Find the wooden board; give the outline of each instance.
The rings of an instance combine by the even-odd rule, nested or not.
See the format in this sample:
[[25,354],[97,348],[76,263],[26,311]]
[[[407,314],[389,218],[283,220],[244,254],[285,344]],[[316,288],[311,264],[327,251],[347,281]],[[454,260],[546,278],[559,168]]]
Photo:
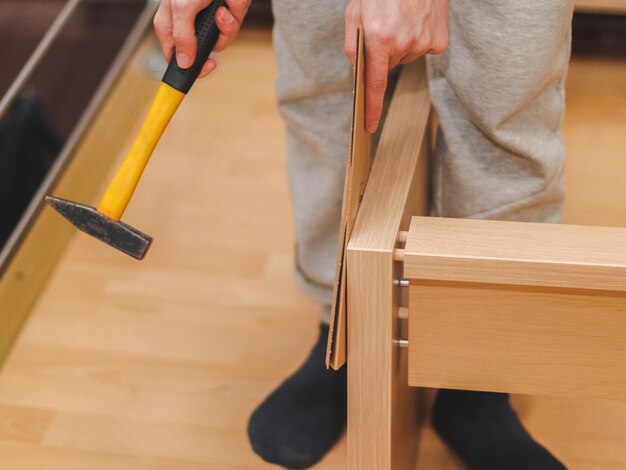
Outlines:
[[399,289],[392,281],[402,276],[401,265],[393,261],[393,253],[398,241],[398,230],[407,230],[411,215],[426,214],[428,209],[428,160],[430,153],[430,122],[431,110],[423,59],[404,68],[389,108],[363,200],[348,247],[347,260],[348,305],[347,328],[349,365],[348,370],[348,468],[352,470],[399,470],[413,468],[420,426],[417,401],[418,391],[407,386],[407,354],[393,344],[401,334],[401,321],[398,317]]
[[[107,170],[116,158],[132,123],[139,119],[145,103],[154,92],[156,86],[135,66],[126,67],[126,63],[150,24],[156,5],[148,4],[122,51],[85,114],[82,124],[71,138],[67,148],[71,152],[59,160],[29,208],[30,215],[19,228],[19,236],[9,241],[13,248],[10,252],[3,252],[0,285],[0,365],[7,356],[22,326],[28,317],[65,247],[76,230],[43,202],[43,197],[52,187],[59,196],[78,201],[91,202],[100,191],[100,185],[107,174]],[[107,95],[109,99],[103,109],[98,108]]]
[[411,279],[476,282],[568,288],[626,291],[626,232],[624,228],[462,219],[415,217],[412,221],[405,250],[405,276]]
[[626,294],[569,291],[458,283],[429,284],[417,281],[410,288],[409,342],[409,383],[414,386],[493,391],[527,394],[584,397],[626,400]]
[[357,28],[357,42],[356,59],[354,69],[354,95],[350,150],[347,163],[342,206],[336,270],[331,310],[330,327],[327,349],[326,365],[338,370],[346,361],[346,319],[347,313],[346,290],[346,251],[365,189],[370,169],[371,135],[365,128],[365,68],[363,33]]
[[626,399],[626,341],[626,229],[622,228],[416,217],[412,221],[404,254],[405,276],[411,280],[409,310],[409,382],[415,386],[501,391],[520,393]]
[[576,0],[575,5],[576,12],[601,13],[626,14],[626,0]]

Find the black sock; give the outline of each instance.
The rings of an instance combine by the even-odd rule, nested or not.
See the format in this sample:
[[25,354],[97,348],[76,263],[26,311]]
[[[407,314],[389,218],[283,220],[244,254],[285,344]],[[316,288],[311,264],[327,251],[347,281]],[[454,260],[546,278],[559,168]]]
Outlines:
[[251,416],[248,426],[248,435],[254,451],[266,461],[289,468],[307,468],[319,461],[339,438],[346,420],[346,367],[339,371],[327,370],[325,366],[326,341],[328,334],[328,326],[321,326],[320,335],[308,358],[300,368],[267,397]]
[[530,436],[521,423],[515,412],[510,405],[508,395],[501,393],[477,392],[441,389],[438,394],[433,410],[432,420],[434,429],[455,454],[472,470],[566,470],[566,467]]

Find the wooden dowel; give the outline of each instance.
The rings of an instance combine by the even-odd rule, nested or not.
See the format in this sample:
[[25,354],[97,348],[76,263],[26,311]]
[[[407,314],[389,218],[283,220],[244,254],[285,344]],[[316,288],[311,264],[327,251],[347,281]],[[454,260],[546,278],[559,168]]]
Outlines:
[[409,317],[409,309],[406,307],[399,307],[398,310],[398,317],[401,319],[408,319]]
[[394,249],[393,256],[393,260],[396,261],[403,262],[404,260],[404,256],[405,250],[403,249]]

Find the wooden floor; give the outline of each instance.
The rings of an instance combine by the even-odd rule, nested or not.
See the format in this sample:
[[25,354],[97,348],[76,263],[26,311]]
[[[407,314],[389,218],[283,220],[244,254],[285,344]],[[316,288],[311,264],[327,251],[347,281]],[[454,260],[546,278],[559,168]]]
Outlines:
[[[251,452],[245,434],[246,419],[258,402],[303,359],[316,335],[317,307],[294,287],[291,276],[292,235],[288,190],[285,178],[284,131],[273,100],[273,58],[269,41],[244,38],[222,57],[219,71],[192,91],[164,136],[124,219],[156,238],[147,259],[139,263],[80,234],[75,237],[0,376],[0,469],[270,469]],[[574,60],[568,84],[568,107],[564,130],[570,155],[569,188],[564,220],[569,222],[626,225],[626,86],[626,62]],[[515,405],[530,429],[574,470],[626,469],[626,403],[548,398],[515,397]],[[450,470],[461,469],[428,428],[421,444],[418,470]],[[328,470],[345,468],[345,438],[317,468]]]

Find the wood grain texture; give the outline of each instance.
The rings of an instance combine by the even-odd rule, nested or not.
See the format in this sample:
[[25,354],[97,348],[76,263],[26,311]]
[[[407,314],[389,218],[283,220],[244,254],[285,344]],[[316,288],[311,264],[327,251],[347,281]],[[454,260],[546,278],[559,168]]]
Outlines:
[[338,370],[346,361],[347,344],[346,325],[347,308],[346,289],[346,251],[352,232],[365,189],[370,170],[371,134],[365,129],[365,82],[364,39],[360,29],[357,32],[357,40],[356,63],[354,69],[354,96],[351,143],[347,164],[343,197],[336,270],[331,309],[330,327],[327,351],[326,365]]
[[576,0],[575,4],[575,8],[578,12],[623,14],[626,13],[626,0]]
[[626,124],[626,61],[621,57],[613,55],[600,58],[584,55],[571,59],[566,86],[566,109],[562,129],[566,147],[566,191],[562,223],[622,227],[626,227],[626,168],[623,158],[626,153],[626,139],[623,134]]
[[568,288],[626,291],[626,229],[621,228],[460,219],[417,217],[412,220],[405,249],[405,277],[412,279],[477,282]]
[[[68,199],[90,203],[97,194],[111,164],[124,144],[129,127],[139,118],[143,105],[155,88],[139,69],[136,63],[132,62],[126,67],[109,94],[105,105],[98,111],[72,155],[54,189],[54,193]],[[42,203],[44,194],[38,193],[32,203],[37,206],[33,224],[23,228],[19,249],[8,262],[0,280],[0,364],[5,360],[23,324],[30,313],[75,229],[53,210]],[[150,6],[144,14],[138,26],[142,32],[147,28],[153,10]],[[135,96],[135,100],[127,100],[129,95]]]
[[543,291],[458,283],[439,285],[418,282],[410,287],[409,345],[409,383],[415,386],[508,392],[513,393],[601,398],[626,401],[626,341],[626,295],[586,295],[576,291],[552,293]]
[[417,409],[417,391],[407,387],[407,354],[393,345],[400,333],[398,288],[392,282],[401,276],[399,263],[394,263],[393,256],[399,230],[406,230],[411,214],[425,214],[427,209],[427,163],[430,150],[430,105],[423,60],[406,67],[403,71],[389,109],[363,200],[348,247],[348,358],[348,468],[355,470],[397,470],[413,468],[419,424]]

